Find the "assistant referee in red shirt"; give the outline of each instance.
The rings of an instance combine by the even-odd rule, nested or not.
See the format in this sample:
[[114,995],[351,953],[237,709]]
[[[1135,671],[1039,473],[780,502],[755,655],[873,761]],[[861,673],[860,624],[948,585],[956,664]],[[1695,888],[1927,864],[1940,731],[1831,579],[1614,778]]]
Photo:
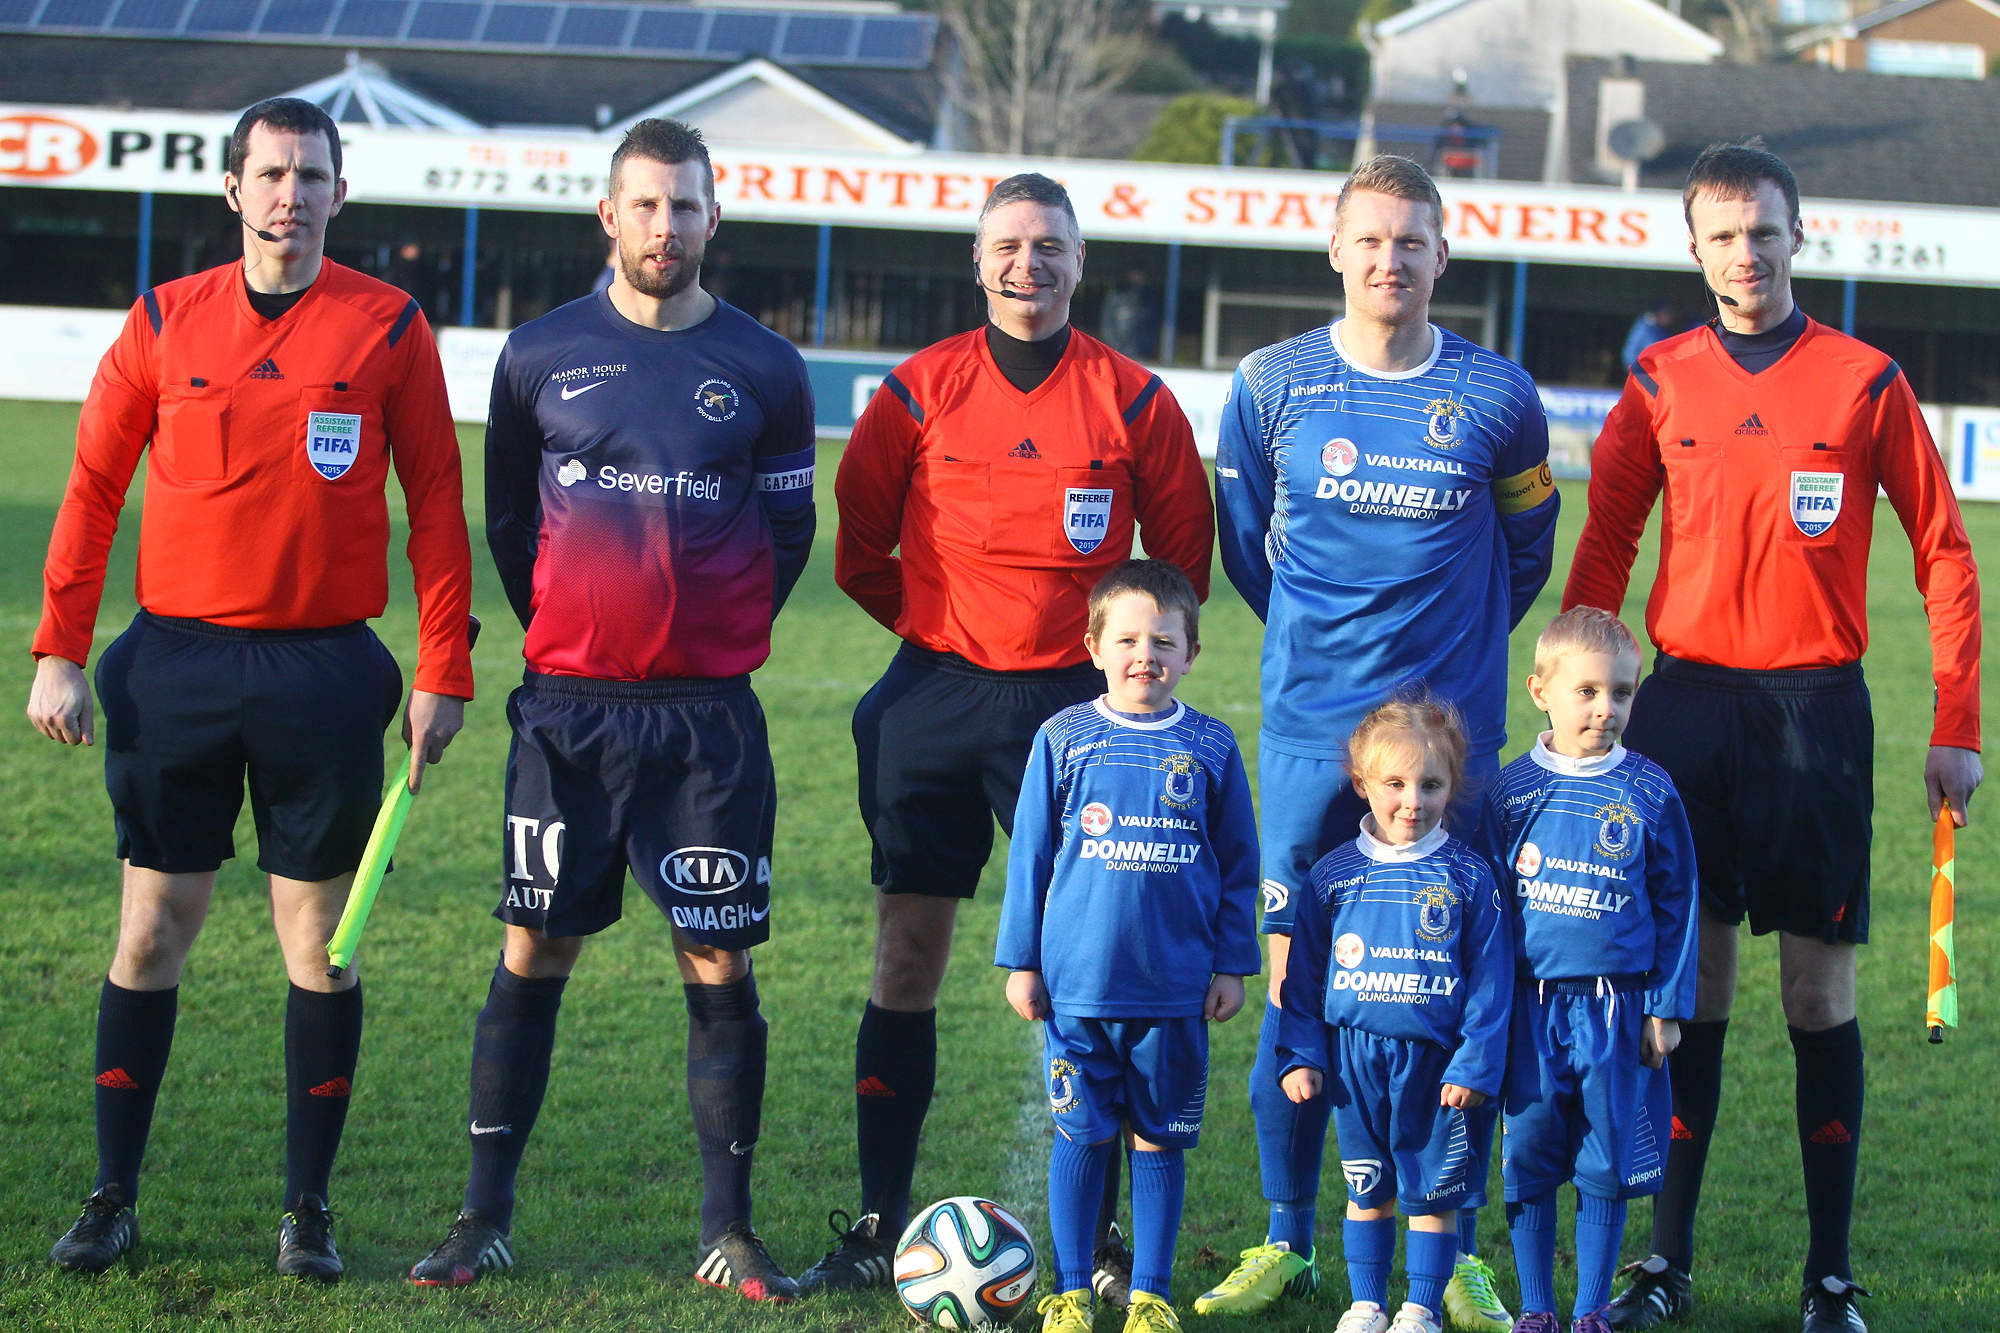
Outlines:
[[1696,159],[1683,194],[1692,252],[1719,307],[1717,320],[1643,351],[1593,450],[1589,511],[1562,603],[1619,610],[1648,514],[1664,489],[1666,515],[1646,623],[1660,657],[1634,702],[1625,745],[1666,768],[1683,800],[1695,840],[1700,884],[1700,967],[1695,1015],[1670,1062],[1675,1120],[1663,1191],[1655,1202],[1652,1251],[1608,1311],[1614,1329],[1645,1329],[1692,1308],[1693,1219],[1720,1092],[1723,1044],[1736,986],[1738,927],[1747,915],[1753,936],[1778,933],[1781,995],[1796,1062],[1796,1114],[1810,1232],[1801,1305],[1804,1333],[1864,1333],[1847,1251],[1863,1105],[1863,1054],[1856,1008],[1856,946],[1867,941],[1874,766],[1872,714],[1860,662],[1867,645],[1867,567],[1879,486],[1909,536],[1930,626],[1937,705],[1924,777],[1932,818],[1947,800],[1959,826],[1981,777],[1979,700],[1980,610],[1976,565],[1947,475],[1906,378],[1887,355],[1804,316],[1791,295],[1791,262],[1804,243],[1796,181],[1782,160],[1753,143],[1713,145]]
[[94,1076],[99,1167],[93,1193],[50,1257],[65,1269],[101,1272],[136,1244],[138,1174],[171,1043],[182,967],[202,925],[248,784],[276,931],[291,984],[286,1008],[287,1178],[276,1265],[280,1274],[334,1281],[341,1275],[327,1208],[328,1182],[355,1076],[363,1014],[357,971],[328,980],[325,957],[384,787],[381,735],[404,697],[400,668],[365,623],[386,608],[389,521],[384,487],[392,464],[407,500],[420,629],[418,668],[405,719],[413,789],[458,731],[473,688],[467,638],[471,576],[458,451],[436,347],[418,304],[394,288],[323,258],[325,229],[346,195],[338,128],[317,105],[280,97],[245,111],[228,144],[224,195],[243,223],[244,259],[144,292],[99,368],[80,418],[77,455],[49,548],[29,718],[46,737],[68,744],[94,744],[91,691],[84,677],[116,521],[143,452],[148,480],[138,559],[138,615],[96,666],[123,885],[119,941],[100,1000]]

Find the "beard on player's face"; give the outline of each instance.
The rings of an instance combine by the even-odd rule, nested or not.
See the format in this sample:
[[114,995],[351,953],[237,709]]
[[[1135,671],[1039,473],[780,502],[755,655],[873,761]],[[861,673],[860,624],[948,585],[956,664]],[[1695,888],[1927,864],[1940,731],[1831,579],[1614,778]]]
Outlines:
[[[625,282],[640,294],[657,299],[669,299],[686,290],[698,278],[705,251],[705,238],[698,238],[691,248],[678,239],[663,241],[653,238],[633,242],[621,237],[619,241],[619,267]],[[674,261],[669,268],[654,268],[649,261],[657,261],[662,255]]]

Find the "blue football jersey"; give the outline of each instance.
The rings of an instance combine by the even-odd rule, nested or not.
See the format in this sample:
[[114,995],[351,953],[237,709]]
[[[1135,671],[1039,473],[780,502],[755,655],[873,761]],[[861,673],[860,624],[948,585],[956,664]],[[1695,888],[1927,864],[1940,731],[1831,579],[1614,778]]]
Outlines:
[[1645,978],[1647,1015],[1679,1020],[1692,1018],[1697,974],[1696,859],[1687,815],[1671,779],[1658,765],[1619,746],[1596,760],[1577,760],[1552,752],[1545,732],[1532,749],[1507,765],[1489,798],[1493,828],[1504,858],[1520,976],[1544,979],[1627,976]]
[[1254,353],[1240,365],[1222,419],[1216,471],[1220,549],[1226,573],[1265,624],[1262,745],[1304,758],[1338,758],[1360,717],[1399,687],[1419,680],[1463,711],[1472,755],[1494,754],[1504,743],[1507,637],[1549,577],[1559,499],[1547,471],[1547,422],[1533,383],[1520,367],[1447,331],[1437,330],[1434,355],[1415,370],[1387,375],[1351,363],[1334,328],[1323,327]]
[[1198,1017],[1215,974],[1256,975],[1263,967],[1253,918],[1259,878],[1255,817],[1244,764],[1229,726],[1179,703],[1157,721],[1133,721],[1110,710],[1102,699],[1069,707],[1042,724],[1031,752],[1016,811],[996,957],[998,967],[1041,971],[1056,1013],[1087,1018]]
[[1278,1053],[1280,1071],[1303,1065],[1330,1070],[1329,1028],[1347,1027],[1384,1037],[1431,1042],[1454,1054],[1442,1080],[1495,1096],[1504,1072],[1514,970],[1507,913],[1487,861],[1440,826],[1415,843],[1400,847],[1377,839],[1365,820],[1361,836],[1337,847],[1312,868],[1310,891],[1297,900],[1282,1000]]

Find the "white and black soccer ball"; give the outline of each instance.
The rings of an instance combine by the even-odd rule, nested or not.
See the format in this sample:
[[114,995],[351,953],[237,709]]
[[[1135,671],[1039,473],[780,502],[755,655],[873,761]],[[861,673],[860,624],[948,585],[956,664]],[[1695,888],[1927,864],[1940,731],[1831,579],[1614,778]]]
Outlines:
[[901,1237],[895,1253],[894,1272],[898,1296],[914,1318],[947,1329],[974,1329],[1008,1324],[1026,1304],[1035,1286],[1038,1268],[1034,1247],[1021,1220],[990,1200],[959,1195],[934,1203],[915,1217]]

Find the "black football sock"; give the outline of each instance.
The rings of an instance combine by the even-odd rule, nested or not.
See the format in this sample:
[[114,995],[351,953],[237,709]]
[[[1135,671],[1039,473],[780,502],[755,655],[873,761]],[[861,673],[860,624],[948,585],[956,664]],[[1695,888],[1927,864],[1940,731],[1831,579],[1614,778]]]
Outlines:
[[915,1014],[883,1009],[867,1003],[856,1041],[857,1140],[863,1212],[880,1215],[879,1237],[898,1237],[908,1222],[909,1201],[920,1133],[934,1092],[937,1061],[935,1008]]
[[1103,1189],[1093,1242],[1093,1253],[1107,1242],[1110,1229],[1116,1222],[1121,1180],[1121,1160],[1130,1150],[1126,1149],[1112,1154],[1106,1169]]
[[1721,1095],[1723,1055],[1728,1025],[1728,1020],[1681,1024],[1681,1042],[1668,1061],[1673,1110],[1671,1139],[1662,1189],[1654,1202],[1651,1249],[1684,1274],[1691,1271],[1694,1250],[1693,1231],[1704,1170]]
[[731,1230],[751,1227],[750,1177],[753,1151],[759,1135],[767,1065],[767,1023],[761,1015],[754,975],[721,985],[695,984],[684,986],[689,1022],[687,1054],[687,1090],[702,1166],[704,1190],[701,1214],[701,1245],[711,1245]]
[[131,991],[115,985],[107,978],[101,991],[96,1042],[95,1113],[99,1166],[94,1188],[116,1183],[123,1189],[126,1205],[136,1204],[139,1175],[158,1091],[168,1062],[177,1014],[177,987],[156,991]]
[[560,1003],[567,978],[526,979],[512,974],[502,962],[495,969],[486,1005],[477,1020],[472,1063],[469,1126],[472,1162],[463,1207],[479,1210],[503,1231],[510,1231],[515,1199],[515,1176],[546,1091]]
[[1825,1031],[1807,1032],[1792,1026],[1788,1030],[1795,1053],[1797,1126],[1801,1148],[1810,1239],[1803,1277],[1808,1285],[1830,1276],[1851,1281],[1848,1247],[1864,1101],[1863,1051],[1857,1018]]
[[347,990],[329,993],[310,992],[292,984],[289,988],[285,1024],[287,1102],[285,1211],[292,1211],[303,1194],[316,1194],[324,1203],[350,1100],[363,1024],[363,1001],[360,983]]

